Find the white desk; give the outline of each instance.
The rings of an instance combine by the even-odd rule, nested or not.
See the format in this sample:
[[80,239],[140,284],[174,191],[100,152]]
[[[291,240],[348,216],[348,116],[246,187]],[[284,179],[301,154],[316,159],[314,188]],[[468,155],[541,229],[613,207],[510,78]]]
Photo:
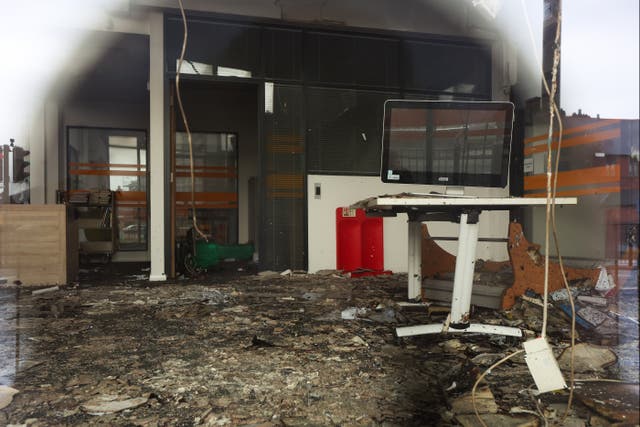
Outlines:
[[[399,213],[407,213],[408,219],[408,296],[410,300],[420,298],[422,285],[421,262],[422,258],[421,247],[421,221],[447,221],[459,223],[458,249],[455,268],[451,310],[448,320],[443,324],[422,325],[397,328],[397,336],[403,336],[447,332],[476,332],[515,336],[522,336],[519,329],[500,326],[470,323],[470,313],[473,279],[478,238],[479,215],[482,210],[507,210],[514,207],[533,206],[546,206],[546,198],[482,197],[454,196],[404,193],[397,195],[388,195],[375,197],[358,202],[353,207],[364,208],[368,215],[395,216]],[[555,205],[577,205],[577,198],[573,197],[555,198]]]

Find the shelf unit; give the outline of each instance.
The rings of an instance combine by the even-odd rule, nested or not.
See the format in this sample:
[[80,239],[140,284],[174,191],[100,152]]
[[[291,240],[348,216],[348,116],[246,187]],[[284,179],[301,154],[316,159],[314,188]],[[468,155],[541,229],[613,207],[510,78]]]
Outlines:
[[79,190],[71,191],[57,191],[57,201],[73,208],[72,219],[76,222],[78,230],[78,246],[80,255],[86,257],[101,255],[111,258],[117,246],[117,223],[115,193],[109,190],[95,190],[91,191]]

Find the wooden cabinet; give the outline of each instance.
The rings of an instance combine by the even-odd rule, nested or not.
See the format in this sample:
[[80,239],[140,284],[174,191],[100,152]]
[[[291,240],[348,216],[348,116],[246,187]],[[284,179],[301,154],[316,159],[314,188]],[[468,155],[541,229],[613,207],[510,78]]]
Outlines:
[[0,205],[0,267],[1,275],[9,276],[21,281],[23,285],[38,285],[63,284],[77,280],[78,265],[77,258],[73,256],[73,239],[71,235],[73,228],[73,224],[67,224],[68,211],[65,205],[26,205],[14,204],[12,205]]

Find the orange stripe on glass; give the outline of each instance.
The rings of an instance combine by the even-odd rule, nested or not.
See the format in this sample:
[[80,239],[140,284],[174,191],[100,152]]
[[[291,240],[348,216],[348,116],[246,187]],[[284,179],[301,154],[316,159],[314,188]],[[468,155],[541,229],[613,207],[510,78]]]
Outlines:
[[[619,164],[598,167],[581,169],[563,172],[558,173],[557,180],[557,188],[577,186],[618,183],[621,177]],[[538,174],[540,175],[526,176],[524,179],[524,187],[525,191],[546,189],[547,178],[547,174]]]
[[[572,190],[560,191],[556,192],[556,197],[575,197],[589,195],[607,194],[614,193],[618,193],[622,190],[620,186],[602,186],[604,187],[584,188],[576,189]],[[523,197],[532,198],[542,198],[546,197],[546,192],[536,192],[527,194]]]
[[[563,139],[562,148],[566,148],[574,146],[595,143],[619,138],[621,135],[620,127],[615,129],[607,130],[589,134],[577,136],[572,138]],[[531,147],[525,148],[524,153],[526,155],[530,155],[535,153],[546,152],[547,148],[546,144],[541,144]],[[558,142],[556,141],[552,143],[551,150],[557,150],[558,146]]]
[[81,175],[104,176],[146,176],[146,171],[138,171],[116,170],[81,170],[73,169],[68,171],[70,175]]
[[303,175],[297,174],[269,174],[267,177],[267,188],[270,190],[298,190],[303,188],[304,180]]
[[[194,195],[196,202],[237,202],[237,194],[233,192],[196,192]],[[191,192],[175,192],[175,198],[177,202],[191,202]]]
[[[575,133],[589,131],[589,130],[598,129],[609,126],[619,125],[620,120],[599,120],[599,121],[590,123],[580,126],[570,128],[563,130],[563,138]],[[525,145],[531,144],[540,141],[547,140],[549,134],[543,134],[530,137],[525,139],[524,142]],[[558,138],[559,132],[555,132],[553,135],[554,140]]]

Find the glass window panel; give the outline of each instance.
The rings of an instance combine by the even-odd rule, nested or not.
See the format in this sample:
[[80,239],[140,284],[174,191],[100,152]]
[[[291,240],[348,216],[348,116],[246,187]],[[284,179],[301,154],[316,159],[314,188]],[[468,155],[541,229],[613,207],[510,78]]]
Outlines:
[[383,104],[385,100],[398,97],[397,93],[389,93],[338,89],[310,88],[308,92],[308,163],[309,173],[346,174],[378,175],[380,171],[380,157],[382,130]]
[[302,32],[298,30],[279,29],[271,28],[264,28],[262,38],[262,50],[265,69],[265,76],[269,78],[276,79],[299,80],[301,76],[302,38]]
[[305,269],[307,260],[306,247],[306,236],[305,159],[305,149],[303,103],[303,92],[300,86],[276,85],[273,91],[273,108],[271,113],[266,113],[264,117],[264,138],[261,152],[263,157],[262,184],[262,200],[261,231],[259,243],[260,263],[271,269]]
[[403,72],[406,88],[410,90],[421,90],[479,96],[486,99],[491,99],[491,53],[490,48],[476,45],[466,45],[424,42],[420,41],[404,41],[404,54],[401,66]]
[[398,70],[399,44],[398,40],[380,37],[360,36],[345,34],[315,32],[308,34],[305,40],[305,71],[307,79],[314,82],[339,83],[368,86],[387,87],[399,87]]
[[[261,54],[260,49],[260,42],[261,28],[256,26],[196,20],[189,20],[189,41],[185,55],[186,64],[182,67],[190,66],[188,61],[212,66],[213,75],[218,73],[218,67],[229,69],[246,71],[253,77],[261,76],[260,63]],[[169,72],[176,72],[176,66],[182,46],[183,36],[183,24],[179,18],[168,18],[166,25],[166,41],[167,61]],[[197,65],[188,72],[196,72],[201,67]]]
[[[198,227],[205,233],[212,236],[214,242],[222,244],[234,244],[238,242],[237,175],[238,162],[237,141],[235,134],[219,133],[192,133],[192,142],[194,173],[194,194]],[[191,178],[189,148],[187,134],[183,132],[176,132],[175,172],[176,210],[176,238],[180,239],[185,238],[189,229],[193,226],[191,212]]]
[[147,181],[146,162],[146,133],[142,131],[115,129],[69,127],[67,153],[68,161],[68,190],[111,190],[116,192],[116,222],[116,234],[118,238],[118,250],[146,250],[148,237],[147,222],[147,202],[146,185]]

